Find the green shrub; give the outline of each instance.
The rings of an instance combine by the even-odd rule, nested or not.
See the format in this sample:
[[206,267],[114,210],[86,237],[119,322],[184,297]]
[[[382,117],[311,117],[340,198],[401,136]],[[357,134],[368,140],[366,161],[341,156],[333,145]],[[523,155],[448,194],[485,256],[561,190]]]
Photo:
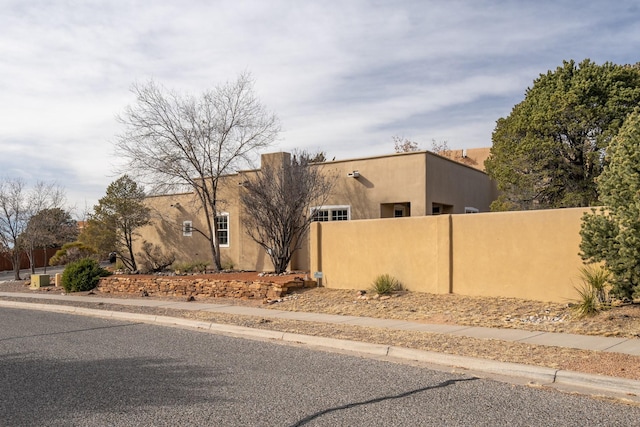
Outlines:
[[95,288],[100,278],[107,276],[111,273],[100,267],[96,260],[89,258],[85,258],[68,264],[62,274],[62,285],[66,292],[74,292],[87,291]]
[[95,255],[96,251],[92,248],[79,241],[67,243],[62,246],[49,261],[49,265],[53,266],[58,265],[64,265],[81,259],[90,257]]
[[372,290],[380,295],[384,295],[389,294],[402,288],[400,283],[397,279],[387,274],[377,276],[372,285]]
[[197,261],[189,263],[184,262],[172,263],[171,268],[177,273],[195,273],[193,272],[203,273],[205,272],[209,262],[201,261]]
[[224,256],[222,260],[222,269],[225,270],[233,270],[234,268],[234,264],[232,260],[228,257]]

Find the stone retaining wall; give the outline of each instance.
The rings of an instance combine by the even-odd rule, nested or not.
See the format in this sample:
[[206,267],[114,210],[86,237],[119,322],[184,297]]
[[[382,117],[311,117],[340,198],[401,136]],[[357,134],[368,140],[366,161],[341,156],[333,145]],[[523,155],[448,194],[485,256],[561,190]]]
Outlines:
[[136,275],[113,275],[100,279],[98,291],[103,293],[171,297],[216,297],[250,299],[277,299],[287,294],[289,290],[316,286],[316,282],[311,280],[306,281],[299,279],[281,284],[272,283],[267,281],[257,281],[249,282],[234,280],[213,280],[204,276],[158,276]]

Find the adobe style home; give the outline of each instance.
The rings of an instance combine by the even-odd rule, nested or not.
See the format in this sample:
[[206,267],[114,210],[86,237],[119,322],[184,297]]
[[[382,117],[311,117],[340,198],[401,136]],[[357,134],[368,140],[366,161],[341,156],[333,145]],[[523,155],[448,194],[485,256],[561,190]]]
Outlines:
[[[488,212],[490,204],[498,196],[495,184],[481,169],[488,149],[476,149],[476,151],[450,150],[444,157],[427,151],[394,154],[355,159],[330,161],[312,165],[337,178],[326,205],[314,207],[319,211],[318,221],[350,221],[383,218],[397,218],[444,214],[456,214]],[[149,197],[145,201],[152,211],[153,223],[141,229],[134,249],[138,252],[143,241],[147,241],[175,254],[178,262],[210,261],[211,257],[207,240],[197,232],[207,228],[195,193],[184,193]],[[220,242],[223,267],[255,271],[269,271],[273,269],[268,256],[246,233],[241,220],[240,192],[244,190],[243,183],[258,171],[248,170],[221,177],[219,184],[218,238]],[[308,271],[310,267],[309,242],[291,260],[290,269]],[[280,152],[262,155],[261,164],[282,164],[290,161],[290,153]]]

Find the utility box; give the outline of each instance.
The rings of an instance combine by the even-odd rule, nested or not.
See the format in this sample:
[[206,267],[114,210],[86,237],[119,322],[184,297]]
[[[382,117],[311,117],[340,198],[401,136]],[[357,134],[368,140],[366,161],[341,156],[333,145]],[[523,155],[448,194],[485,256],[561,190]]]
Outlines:
[[54,282],[56,287],[61,287],[62,285],[62,273],[56,273],[55,275]]
[[50,276],[46,274],[33,274],[35,275],[31,275],[31,281],[30,288],[38,288],[46,286],[50,286],[49,285]]

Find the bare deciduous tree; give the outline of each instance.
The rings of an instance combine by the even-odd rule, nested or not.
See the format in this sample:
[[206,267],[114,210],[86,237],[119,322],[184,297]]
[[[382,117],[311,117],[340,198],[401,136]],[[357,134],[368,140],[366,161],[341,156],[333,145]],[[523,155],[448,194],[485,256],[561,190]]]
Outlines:
[[29,248],[25,246],[25,232],[30,219],[37,213],[45,209],[60,208],[65,199],[63,190],[53,184],[38,182],[33,189],[28,189],[25,182],[20,179],[1,179],[0,184],[0,244],[9,255],[13,267],[15,280],[20,280],[20,258],[22,250]]
[[25,182],[19,179],[14,179],[0,181],[0,236],[3,248],[10,258],[13,267],[15,280],[21,280],[20,275],[20,255],[19,238],[27,224],[27,210]]
[[21,238],[21,240],[28,255],[31,267],[31,274],[35,273],[34,249],[41,249],[44,251],[45,265],[44,270],[45,274],[48,260],[47,249],[54,247],[60,247],[66,243],[74,241],[78,235],[78,226],[76,221],[71,217],[70,213],[59,207],[46,208],[39,211],[29,219],[26,229]]
[[403,153],[419,151],[419,145],[418,143],[405,138],[401,138],[400,136],[393,136],[392,138],[394,142],[394,147],[395,153]]
[[[420,151],[420,148],[418,143],[414,141],[404,138],[397,136],[393,136],[392,138],[394,142],[394,149],[396,153],[406,153]],[[430,151],[439,155],[450,158],[452,157],[452,153],[450,149],[446,140],[439,142],[432,138],[432,142]]]
[[432,139],[431,151],[439,155],[445,157],[450,158],[454,157],[452,152],[448,145],[448,143],[446,140],[438,142],[434,139]]
[[313,165],[312,159],[318,158],[303,152],[297,154],[281,165],[267,164],[262,167],[253,178],[244,183],[240,198],[244,208],[243,219],[248,235],[257,243],[266,250],[273,264],[276,273],[285,272],[294,253],[301,248],[302,239],[314,218],[312,210],[312,206],[320,206],[325,203],[332,189],[335,179],[332,173],[326,170],[326,166],[319,164]]
[[116,145],[119,155],[127,160],[126,169],[151,187],[153,192],[168,192],[187,186],[197,194],[205,219],[207,230],[195,230],[208,239],[213,261],[218,270],[222,268],[217,233],[216,217],[219,212],[218,184],[220,177],[236,171],[244,162],[248,163],[257,150],[268,146],[274,141],[280,129],[277,117],[268,111],[255,95],[251,75],[244,73],[234,82],[230,82],[203,93],[198,97],[180,95],[166,90],[152,82],[132,87],[138,101],[126,109],[119,119],[127,130],[117,138]]

